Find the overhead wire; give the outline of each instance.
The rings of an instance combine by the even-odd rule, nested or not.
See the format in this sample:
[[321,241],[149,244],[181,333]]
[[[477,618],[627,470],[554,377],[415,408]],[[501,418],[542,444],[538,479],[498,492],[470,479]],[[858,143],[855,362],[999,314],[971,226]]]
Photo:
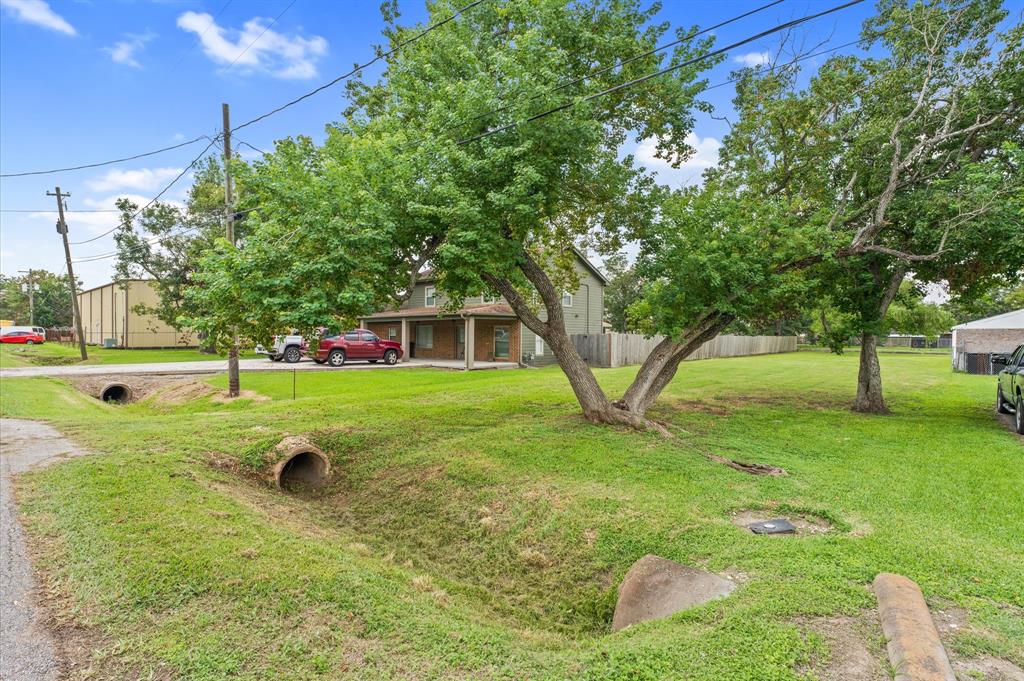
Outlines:
[[194,144],[205,139],[210,140],[209,136],[205,135],[201,135],[197,137],[174,145],[130,156],[99,162],[61,168],[33,171],[0,174],[0,177],[5,178],[31,176],[73,171],[92,168],[121,163],[146,157],[162,153]]
[[[540,113],[457,142],[464,144],[517,127],[571,107],[626,88],[723,53],[777,32],[791,28],[860,3],[865,0],[852,0],[823,11],[786,22],[739,41],[683,62],[612,87]],[[443,25],[486,0],[476,0],[445,19],[430,26],[385,53],[320,87],[273,110],[239,125],[233,131],[245,127],[287,108],[315,94],[366,67],[392,54],[402,47]],[[196,159],[152,200],[132,215],[133,219],[156,201],[193,166],[221,136],[217,135]],[[713,27],[639,55],[634,56],[598,71],[603,72],[649,55],[714,28]],[[864,40],[862,39],[795,59],[792,63],[837,50]],[[716,25],[718,27],[775,5],[783,0],[778,0]],[[555,90],[564,88],[593,76],[596,72],[556,86]],[[117,252],[83,258],[78,261],[87,262],[116,256]],[[103,237],[118,229],[114,228],[100,235],[77,243],[87,243]],[[240,144],[260,153],[268,153],[240,139]],[[710,87],[719,87],[735,80],[731,79]],[[250,212],[260,207],[255,207],[242,212]],[[148,243],[159,243],[159,238]],[[161,238],[167,239],[170,235]]]
[[513,129],[576,106],[645,82],[685,67],[695,64],[780,31],[795,27],[807,22],[861,3],[866,0],[851,0],[825,10],[783,23],[749,37],[646,75],[586,96],[582,97],[533,115],[519,121],[515,121],[464,139],[458,140],[457,144],[464,145]]
[[[147,203],[132,214],[128,219],[129,222],[134,219],[158,200],[168,191],[190,170],[205,156],[207,151],[223,136],[218,135],[211,139],[209,143],[199,155],[194,158],[191,162],[154,197]],[[68,242],[73,245],[79,245],[92,242],[104,237],[117,230],[121,226],[118,225],[96,236],[80,241]]]
[[291,0],[291,2],[264,28],[262,32],[243,49],[228,66],[227,68],[234,66],[248,51],[254,45],[273,27],[284,14],[290,10],[297,0]]

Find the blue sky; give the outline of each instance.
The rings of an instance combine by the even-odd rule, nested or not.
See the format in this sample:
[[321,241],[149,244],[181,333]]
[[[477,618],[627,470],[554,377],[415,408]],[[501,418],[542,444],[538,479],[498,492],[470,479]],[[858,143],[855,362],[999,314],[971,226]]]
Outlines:
[[[128,156],[219,130],[221,102],[230,102],[235,123],[247,120],[312,89],[371,57],[373,44],[380,42],[379,0],[0,0],[0,168],[6,173],[70,166]],[[0,179],[0,270],[9,275],[28,267],[63,271],[63,249],[51,213],[17,212],[55,209],[54,200],[45,193],[56,185],[70,192],[68,221],[73,242],[91,238],[115,225],[116,213],[88,212],[109,209],[118,195],[146,202],[186,166],[203,148],[204,143],[118,165],[56,174]],[[243,131],[235,139],[265,149],[284,136],[306,134],[320,140],[325,123],[336,120],[345,103],[341,84]],[[701,114],[694,134],[698,155],[676,171],[650,157],[650,145],[632,144],[624,151],[634,151],[669,185],[697,181],[701,170],[716,159],[718,142],[728,124]],[[711,25],[767,2],[667,0],[659,18],[676,26]],[[715,32],[721,46],[778,23],[837,4],[832,0],[787,0],[777,6]],[[873,11],[871,1],[799,28],[798,36],[808,47],[829,39],[825,49],[857,39],[861,21]],[[738,65],[757,63],[778,46],[775,37],[741,47],[707,75],[712,84],[724,82]],[[112,259],[76,264],[76,273],[88,288],[110,280]],[[76,259],[113,251],[113,240],[109,237],[72,247]],[[707,93],[720,115],[729,116],[732,88],[727,85]],[[400,0],[405,23],[425,18],[424,0]],[[188,184],[187,174],[164,198],[180,201]],[[242,157],[255,153],[241,146]]]

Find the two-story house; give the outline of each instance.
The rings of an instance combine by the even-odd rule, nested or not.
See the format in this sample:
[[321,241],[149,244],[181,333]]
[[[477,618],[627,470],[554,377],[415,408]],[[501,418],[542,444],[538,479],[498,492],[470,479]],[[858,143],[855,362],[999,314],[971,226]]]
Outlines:
[[[421,277],[409,299],[398,309],[370,315],[361,320],[361,325],[383,338],[401,342],[405,358],[463,360],[467,369],[474,369],[474,362],[509,362],[532,366],[541,366],[557,362],[543,340],[521,323],[504,298],[487,299],[483,296],[467,298],[462,308],[454,311],[446,308],[446,296],[437,288],[435,279],[428,273]],[[564,293],[562,302],[567,333],[601,333],[604,308],[604,290],[608,280],[582,253],[577,252],[576,267],[579,274],[579,287],[574,291]],[[547,318],[542,308],[541,319]]]

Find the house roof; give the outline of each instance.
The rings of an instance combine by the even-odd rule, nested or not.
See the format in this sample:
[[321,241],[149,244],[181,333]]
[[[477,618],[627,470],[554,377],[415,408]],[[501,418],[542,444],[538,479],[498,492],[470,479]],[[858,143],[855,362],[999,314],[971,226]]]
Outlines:
[[416,317],[441,318],[450,318],[470,316],[484,316],[515,317],[515,314],[509,305],[500,303],[482,304],[468,305],[456,311],[450,311],[436,307],[422,307],[380,312],[362,317],[366,320],[374,320]]
[[953,329],[1024,329],[1024,309],[1020,309],[1002,314],[954,326]]

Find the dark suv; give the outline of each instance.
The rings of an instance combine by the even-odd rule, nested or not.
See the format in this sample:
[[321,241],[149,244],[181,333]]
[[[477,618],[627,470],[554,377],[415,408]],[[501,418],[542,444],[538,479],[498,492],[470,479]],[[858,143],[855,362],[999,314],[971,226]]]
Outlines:
[[1003,365],[1003,369],[998,374],[996,407],[999,413],[1014,413],[1014,419],[1015,429],[1018,434],[1024,434],[1024,343],[1015,349],[1009,356],[1003,355],[993,355],[992,360],[993,365]]
[[320,341],[314,360],[318,363],[325,363],[335,367],[340,367],[350,360],[366,360],[373,364],[381,360],[386,364],[394,366],[402,356],[402,349],[400,343],[381,339],[371,331],[363,329],[357,329],[335,336],[327,336]]

